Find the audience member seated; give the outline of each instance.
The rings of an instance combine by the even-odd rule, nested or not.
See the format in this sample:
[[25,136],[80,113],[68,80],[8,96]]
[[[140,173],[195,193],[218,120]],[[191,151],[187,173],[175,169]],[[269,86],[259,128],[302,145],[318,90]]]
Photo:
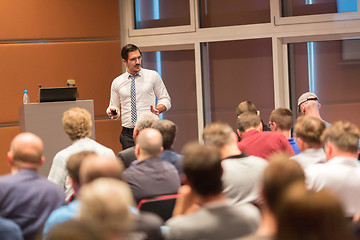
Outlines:
[[23,240],[23,238],[21,230],[19,226],[12,220],[0,217],[0,235],[2,240]]
[[37,173],[37,169],[44,163],[43,148],[43,142],[39,137],[31,133],[21,133],[12,140],[7,157],[11,167],[11,174],[5,175],[0,177],[0,217],[10,219],[17,223],[20,227],[25,240],[32,239],[40,232],[43,224],[52,211],[64,204],[65,197],[62,189],[41,176]]
[[262,132],[262,125],[259,116],[255,114],[248,112],[240,115],[237,120],[237,133],[241,136],[241,140],[238,144],[240,151],[252,155],[265,159],[271,154],[275,152],[281,151],[285,151],[291,155],[295,155],[288,141],[282,133],[276,132]]
[[67,221],[66,221],[55,226],[50,230],[45,239],[48,240],[103,240],[103,238],[99,232],[97,226],[94,226],[89,223],[76,219],[72,219]]
[[[70,156],[66,164],[67,170],[69,174],[69,180],[74,190],[74,195],[75,199],[71,201],[68,205],[65,205],[53,211],[48,218],[45,223],[43,231],[43,235],[46,236],[50,229],[54,226],[58,224],[68,220],[74,218],[78,215],[78,211],[80,207],[80,202],[76,198],[79,190],[81,189],[79,173],[82,161],[88,157],[97,155],[94,151],[83,151],[78,153],[77,153]],[[118,169],[117,165],[112,165],[112,169],[113,171]],[[118,170],[121,174],[122,169]]]
[[313,190],[307,190],[303,184],[294,183],[286,192],[279,206],[278,213],[278,230],[274,240],[302,240],[306,239],[337,240],[349,240],[353,239],[348,223],[345,218],[343,210],[339,201],[333,194],[324,190],[315,193]]
[[[150,128],[155,121],[159,119],[155,114],[151,113],[144,113],[139,116],[134,128],[133,134],[133,138],[135,141],[140,131],[146,128]],[[117,154],[117,156],[123,163],[125,168],[128,168],[131,164],[132,162],[136,160],[135,150],[135,146],[133,146],[121,151]]]
[[[120,163],[120,161],[115,161],[111,158],[104,157],[98,156],[91,156],[81,163],[80,172],[80,181],[81,187],[99,178],[105,177],[106,178],[113,178],[119,180],[123,180],[122,174],[123,170],[123,167]],[[138,213],[137,209],[133,206],[129,206],[130,210],[137,215],[135,221],[135,226],[131,234],[133,236],[141,236],[140,240],[141,239],[148,240],[162,240],[163,238],[161,233],[160,228],[163,222],[158,216],[150,213],[146,213],[142,212]],[[139,239],[138,237],[133,239]]]
[[168,120],[158,120],[153,123],[152,128],[156,129],[157,130],[161,133],[163,140],[163,151],[160,155],[160,158],[174,165],[180,175],[182,172],[181,162],[183,157],[183,156],[177,153],[172,150],[172,147],[174,143],[176,135],[177,127],[172,121]]
[[321,137],[326,127],[324,123],[321,119],[315,117],[309,116],[300,116],[297,120],[294,128],[297,142],[301,153],[292,157],[292,159],[296,160],[301,165],[303,169],[306,169],[307,167],[317,163],[326,163],[326,156],[324,151],[322,147]]
[[163,195],[174,194],[176,193],[180,185],[180,181],[178,173],[175,167],[168,162],[164,161],[159,157],[162,150],[162,137],[160,131],[150,128],[148,128],[141,131],[136,139],[135,152],[137,158],[137,162],[125,170],[124,173],[125,180],[129,185],[132,191],[134,197],[137,203],[142,199],[146,198],[150,198]]
[[103,155],[115,158],[115,155],[112,150],[104,146],[89,138],[91,136],[91,132],[92,122],[90,113],[86,109],[78,108],[72,108],[63,113],[62,123],[66,133],[72,141],[72,145],[62,150],[56,154],[53,160],[51,168],[49,174],[48,179],[61,187],[65,189],[66,199],[67,201],[74,192],[68,180],[68,174],[66,168],[66,163],[68,159],[71,155],[81,151],[88,150],[94,151],[100,155]]
[[126,183],[112,178],[99,178],[84,186],[80,191],[80,198],[81,204],[79,216],[80,221],[85,222],[97,227],[101,235],[103,240],[123,240],[128,239],[127,236],[133,228],[135,223],[135,215],[130,210],[129,206],[134,206],[134,201],[130,189]]
[[[217,151],[196,143],[186,145],[184,151],[183,168],[188,184],[181,187],[179,191],[180,195],[175,207],[179,214],[184,213],[191,206],[196,203],[200,206],[198,210],[192,213],[186,215],[179,215],[168,220],[166,224],[169,228],[166,234],[166,239],[179,239],[183,240],[190,239],[205,239],[209,240],[216,239],[230,239],[248,234],[256,230],[260,219],[259,213],[257,208],[251,204],[235,205],[230,204],[227,198],[223,193],[222,174],[221,159]],[[185,191],[181,190],[188,189]]]
[[261,191],[261,199],[259,203],[262,219],[259,227],[255,233],[237,240],[270,240],[275,236],[277,229],[276,211],[283,194],[292,183],[300,182],[305,186],[305,178],[304,173],[300,165],[294,161],[289,161],[288,155],[281,153],[274,153],[269,158],[269,165],[265,170],[263,175]]
[[344,122],[340,121],[326,128],[322,136],[325,152],[328,162],[323,164],[315,164],[305,169],[308,185],[308,187],[317,191],[323,189],[327,189],[336,195],[340,199],[346,215],[346,217],[352,217],[360,210],[360,166],[357,159],[358,151],[358,145],[360,133],[359,129],[355,125],[348,122]]
[[241,152],[237,146],[236,135],[228,124],[222,123],[212,123],[205,127],[203,134],[204,143],[210,147],[219,151],[222,160],[221,164],[224,170],[222,177],[222,179],[224,186],[224,193],[231,199],[233,203],[243,203],[254,202],[258,199],[259,193],[259,186],[262,176],[264,170],[268,164],[266,160],[255,156],[249,156]]
[[275,131],[280,132],[287,138],[295,154],[299,154],[300,152],[296,141],[294,137],[291,137],[291,132],[290,132],[293,126],[293,118],[291,110],[287,108],[278,108],[273,110],[270,116],[269,121],[269,126],[271,130],[271,131]]

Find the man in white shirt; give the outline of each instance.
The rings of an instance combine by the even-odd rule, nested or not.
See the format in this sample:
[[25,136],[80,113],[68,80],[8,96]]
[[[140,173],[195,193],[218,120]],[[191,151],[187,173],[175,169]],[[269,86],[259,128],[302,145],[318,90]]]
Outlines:
[[91,114],[85,109],[75,107],[77,108],[71,108],[64,112],[63,116],[62,121],[63,126],[66,133],[72,142],[72,144],[66,148],[58,152],[54,157],[50,171],[48,177],[50,181],[58,185],[64,189],[66,197],[66,202],[73,195],[74,191],[69,180],[69,174],[66,168],[66,164],[70,156],[74,154],[82,151],[89,150],[93,151],[102,156],[103,155],[111,158],[116,159],[114,152],[110,149],[100,144],[94,140],[90,138],[91,134],[92,123],[91,118]]
[[[177,199],[173,215],[166,223],[167,231],[163,231],[167,240],[191,240],[196,239],[219,240],[232,239],[250,234],[257,229],[260,219],[260,215],[258,209],[253,205],[248,203],[236,205],[230,203],[223,192],[222,173],[223,172],[219,153],[215,150],[203,145],[196,143],[190,143],[184,147],[183,168],[187,183],[179,188],[179,196]],[[198,207],[196,211],[196,204]]]
[[291,158],[297,161],[301,165],[304,170],[309,166],[319,163],[326,163],[326,156],[324,151],[322,147],[321,137],[326,127],[325,126],[324,122],[320,119],[316,117],[310,116],[301,116],[297,118],[294,130],[295,131],[296,139],[299,148],[301,152],[300,154],[296,155]]
[[[156,71],[141,68],[142,60],[142,54],[139,48],[132,44],[128,44],[123,47],[121,52],[123,64],[127,67],[127,71],[118,77],[114,79],[111,88],[111,97],[109,105],[106,111],[109,117],[113,119],[118,119],[121,115],[122,124],[123,128],[120,137],[120,142],[122,145],[123,150],[135,145],[133,137],[133,131],[138,115],[145,112],[152,112],[157,115],[170,109],[171,105],[171,100],[166,88],[160,76]],[[156,106],[156,97],[159,99]]]
[[256,202],[259,195],[259,187],[263,173],[268,164],[267,160],[254,156],[249,156],[246,154],[241,152],[237,146],[236,134],[228,124],[219,122],[215,122],[206,126],[203,133],[204,144],[219,151],[222,160],[221,164],[224,171],[222,176],[222,180],[224,185],[224,193],[230,198],[232,203],[242,204],[243,203]]
[[360,130],[355,125],[348,122],[338,122],[325,129],[322,136],[325,152],[328,162],[323,164],[318,164],[310,166],[305,170],[308,187],[318,191],[325,188],[334,193],[341,200],[346,216],[351,217],[360,210],[360,165],[357,159],[358,153],[358,143],[360,135]]

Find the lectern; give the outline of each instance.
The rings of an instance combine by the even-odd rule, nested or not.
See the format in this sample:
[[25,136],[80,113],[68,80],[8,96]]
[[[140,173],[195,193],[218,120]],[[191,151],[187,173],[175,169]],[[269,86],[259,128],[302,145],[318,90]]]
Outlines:
[[91,138],[95,139],[94,113],[93,100],[81,100],[77,101],[56,102],[36,103],[31,103],[22,105],[19,110],[20,130],[22,132],[31,132],[39,136],[44,141],[44,149],[45,163],[39,170],[39,172],[42,176],[47,177],[54,157],[57,152],[71,145],[71,141],[64,131],[61,120],[64,112],[73,107],[78,107],[83,108],[89,111],[92,117],[92,134]]

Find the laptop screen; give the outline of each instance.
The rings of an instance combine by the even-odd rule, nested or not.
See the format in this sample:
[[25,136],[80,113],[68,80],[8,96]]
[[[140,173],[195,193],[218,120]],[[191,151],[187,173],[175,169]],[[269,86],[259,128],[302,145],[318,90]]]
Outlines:
[[40,88],[40,102],[50,102],[69,101],[76,101],[77,87],[60,87],[58,88]]

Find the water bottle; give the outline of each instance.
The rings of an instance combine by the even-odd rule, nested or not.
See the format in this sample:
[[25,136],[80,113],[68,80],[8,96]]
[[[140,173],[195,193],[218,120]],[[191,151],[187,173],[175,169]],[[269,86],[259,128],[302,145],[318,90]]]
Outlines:
[[27,93],[27,90],[24,90],[23,100],[23,104],[31,103],[30,102],[29,97]]

